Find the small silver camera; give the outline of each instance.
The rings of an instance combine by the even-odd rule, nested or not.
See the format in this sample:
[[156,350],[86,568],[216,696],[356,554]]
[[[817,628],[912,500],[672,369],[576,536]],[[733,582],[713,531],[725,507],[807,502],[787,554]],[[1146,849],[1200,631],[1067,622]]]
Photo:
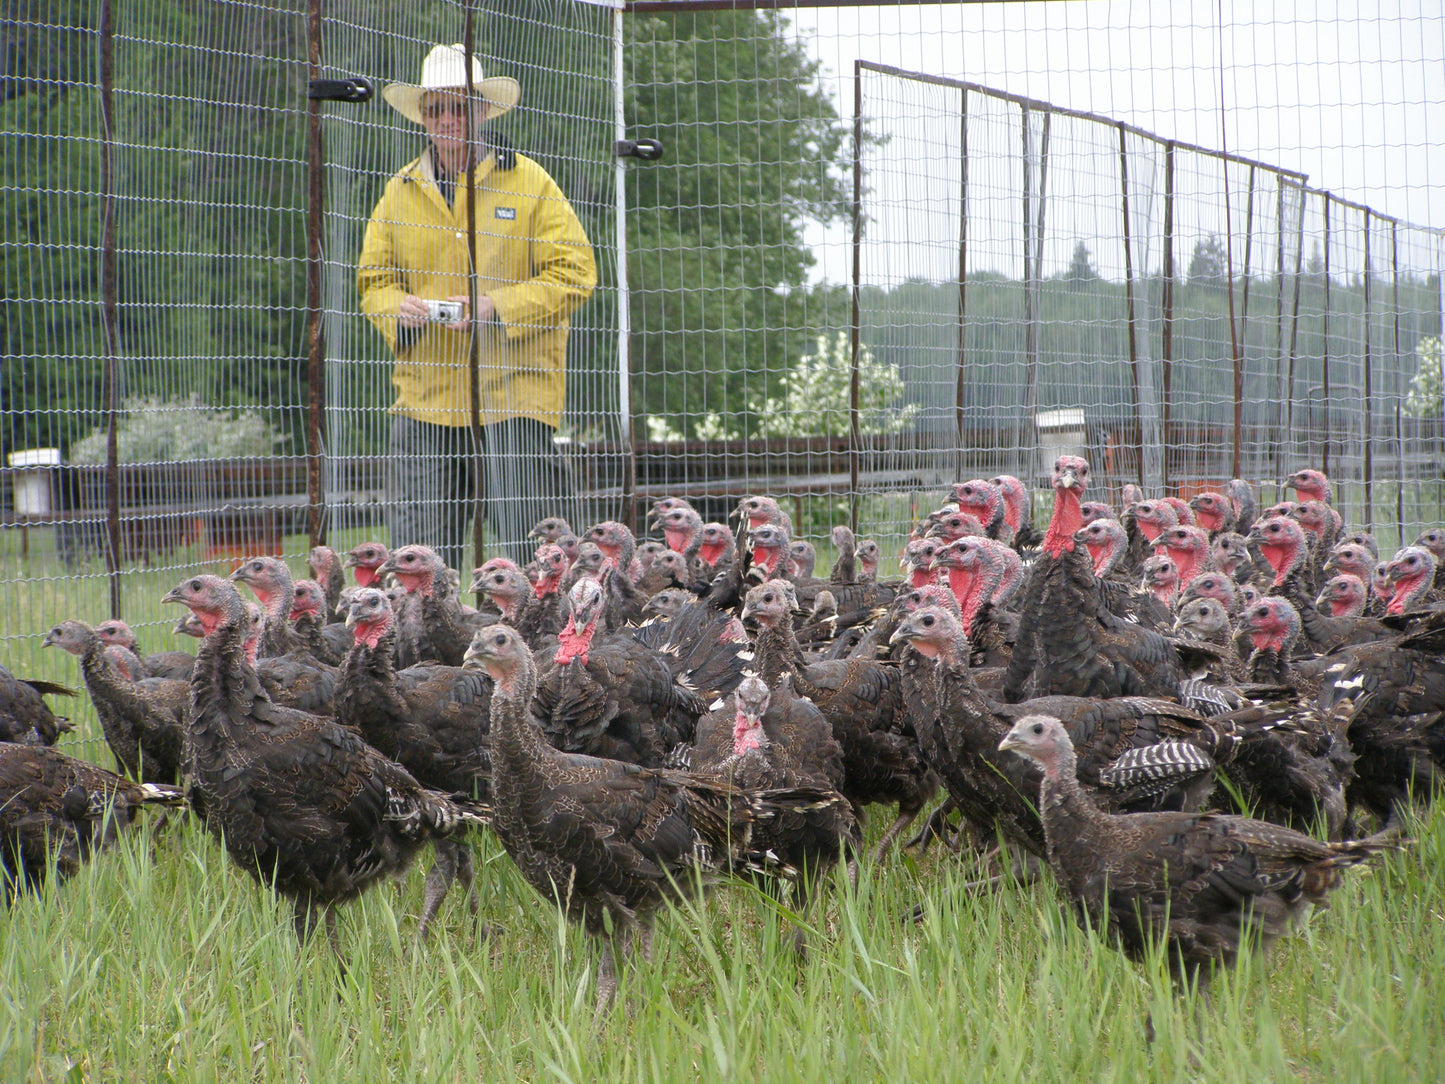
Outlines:
[[424,299],[428,310],[430,321],[434,323],[447,324],[452,324],[462,319],[464,306],[462,302],[441,300]]

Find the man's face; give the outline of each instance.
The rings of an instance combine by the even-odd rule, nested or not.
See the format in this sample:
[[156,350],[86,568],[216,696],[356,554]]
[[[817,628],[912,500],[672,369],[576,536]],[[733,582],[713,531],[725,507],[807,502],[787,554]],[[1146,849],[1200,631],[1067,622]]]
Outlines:
[[[430,92],[423,97],[421,107],[424,129],[440,151],[447,152],[459,150],[464,146],[466,136],[465,93],[444,91],[440,92]],[[478,125],[488,117],[489,105],[484,99],[476,98],[473,103],[474,120]]]

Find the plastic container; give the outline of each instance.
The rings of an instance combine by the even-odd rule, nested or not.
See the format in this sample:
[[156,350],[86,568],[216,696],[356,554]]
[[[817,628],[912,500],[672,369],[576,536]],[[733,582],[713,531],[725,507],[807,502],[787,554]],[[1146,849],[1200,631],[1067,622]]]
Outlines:
[[18,516],[48,516],[52,510],[52,481],[54,470],[61,462],[59,448],[42,448],[17,451],[7,456],[9,465],[14,471],[12,477],[14,513]]

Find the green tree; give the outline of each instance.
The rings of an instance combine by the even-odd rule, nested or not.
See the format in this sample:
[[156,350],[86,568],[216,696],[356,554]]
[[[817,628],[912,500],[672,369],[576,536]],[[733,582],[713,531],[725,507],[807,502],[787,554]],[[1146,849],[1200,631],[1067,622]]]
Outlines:
[[1228,255],[1225,247],[1216,234],[1210,234],[1195,243],[1188,270],[1187,279],[1189,286],[1223,289],[1228,280]]
[[1071,258],[1070,265],[1065,274],[1065,280],[1071,290],[1079,291],[1098,281],[1100,277],[1094,269],[1091,262],[1091,253],[1083,241],[1078,240]]
[[825,311],[806,283],[813,257],[801,240],[807,221],[835,221],[848,214],[850,190],[837,164],[848,157],[849,132],[818,82],[819,68],[786,34],[786,20],[776,12],[704,12],[628,17],[627,117],[634,133],[658,138],[666,148],[663,161],[629,170],[629,261],[633,366],[640,410],[691,425],[694,418],[774,395],[790,360],[805,354]]

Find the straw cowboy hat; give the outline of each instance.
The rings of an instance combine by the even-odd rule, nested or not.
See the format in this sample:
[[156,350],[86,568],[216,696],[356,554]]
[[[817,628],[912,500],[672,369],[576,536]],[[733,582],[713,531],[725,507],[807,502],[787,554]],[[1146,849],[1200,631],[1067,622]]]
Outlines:
[[[383,91],[383,98],[406,118],[418,124],[422,123],[421,103],[425,94],[438,91],[465,92],[467,81],[464,44],[436,45],[423,61],[420,84],[390,83]],[[489,120],[505,113],[518,103],[520,96],[519,83],[510,77],[485,77],[480,63],[474,53],[471,59],[472,84],[475,92],[489,103]]]

